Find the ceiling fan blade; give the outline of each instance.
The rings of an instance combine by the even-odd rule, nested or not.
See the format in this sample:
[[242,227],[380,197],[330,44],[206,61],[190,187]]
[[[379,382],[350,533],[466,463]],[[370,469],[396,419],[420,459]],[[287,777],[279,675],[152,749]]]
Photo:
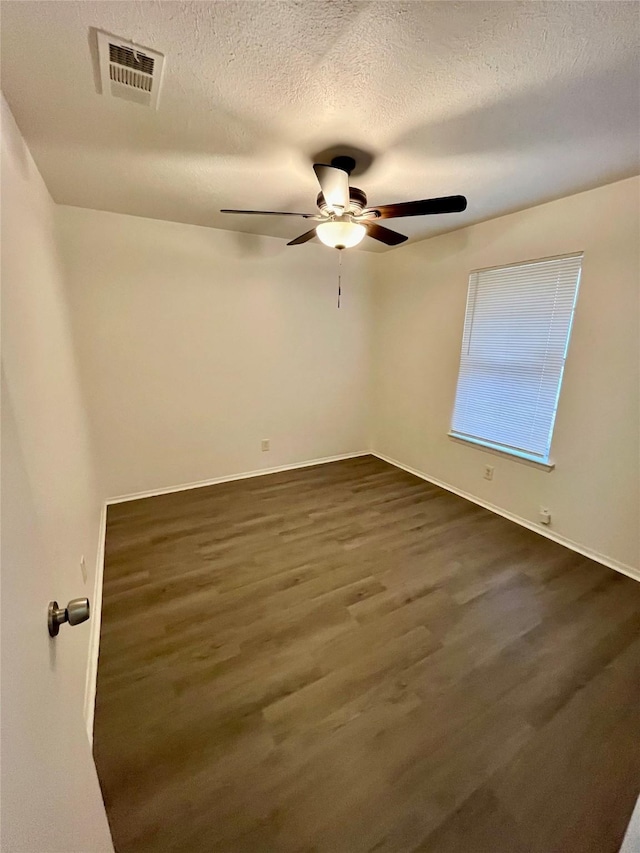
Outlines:
[[333,166],[321,164],[314,164],[313,168],[317,178],[329,212],[343,213],[349,209],[350,202],[349,187],[349,176],[347,172],[339,168]]
[[368,210],[376,211],[380,218],[389,218],[462,212],[467,208],[467,200],[463,195],[445,197],[413,201],[368,208]]
[[307,232],[306,232],[293,240],[287,243],[288,246],[298,245],[306,242],[312,239],[316,236],[316,229],[314,228]]
[[262,211],[260,210],[247,210],[221,209],[220,213],[234,214],[257,215],[284,216],[292,216],[306,218],[318,218],[318,214],[309,214],[289,212]]
[[363,224],[367,230],[369,236],[379,241],[391,246],[399,245],[408,239],[408,237],[385,227],[381,226],[374,222],[361,220],[361,224]]

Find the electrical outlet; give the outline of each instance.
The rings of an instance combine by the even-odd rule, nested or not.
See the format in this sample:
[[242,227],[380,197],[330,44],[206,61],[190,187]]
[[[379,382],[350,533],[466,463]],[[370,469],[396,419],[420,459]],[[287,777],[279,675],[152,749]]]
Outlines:
[[484,470],[484,479],[488,480],[492,480],[493,478],[494,471],[494,467],[489,465],[485,465]]
[[541,506],[539,512],[539,519],[542,524],[546,525],[550,525],[551,521],[551,516],[549,510],[546,508]]
[[82,555],[80,559],[80,566],[82,577],[85,584],[87,581],[87,572],[86,563],[84,555]]
[[265,452],[270,450],[270,440],[268,439],[263,439],[261,442],[261,449],[264,453]]

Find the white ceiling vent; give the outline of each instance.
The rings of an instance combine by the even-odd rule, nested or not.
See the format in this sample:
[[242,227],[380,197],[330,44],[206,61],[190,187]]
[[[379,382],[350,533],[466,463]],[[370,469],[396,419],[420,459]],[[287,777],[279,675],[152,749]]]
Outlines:
[[97,30],[98,48],[102,93],[110,97],[120,98],[157,109],[164,64],[164,56],[156,51],[141,47],[130,42]]

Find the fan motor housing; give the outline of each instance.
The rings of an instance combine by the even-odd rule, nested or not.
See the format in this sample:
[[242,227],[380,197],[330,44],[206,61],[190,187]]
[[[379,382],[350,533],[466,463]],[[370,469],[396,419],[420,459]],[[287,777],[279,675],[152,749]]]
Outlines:
[[[349,211],[346,211],[357,215],[361,213],[366,206],[367,202],[366,194],[360,189],[355,187],[349,187],[350,207]],[[327,207],[327,204],[321,191],[317,197],[317,206],[321,211],[325,211]]]

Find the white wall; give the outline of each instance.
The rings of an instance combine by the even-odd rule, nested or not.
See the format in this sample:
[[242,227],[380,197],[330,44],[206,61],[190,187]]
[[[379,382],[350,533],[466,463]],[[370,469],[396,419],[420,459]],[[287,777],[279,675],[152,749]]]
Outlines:
[[[627,568],[638,568],[639,482],[639,280],[640,179],[633,178],[402,248],[382,256],[377,268],[373,440],[374,450],[479,499],[535,524],[540,504],[551,509],[552,532]],[[581,250],[585,252],[579,296],[552,446],[555,471],[546,472],[453,441],[447,437],[455,394],[469,271],[475,269]],[[482,478],[484,463],[496,466],[491,483]]]
[[[286,248],[280,240],[68,207],[58,208],[59,231],[84,387],[90,411],[104,495],[115,496],[372,448],[501,510],[535,524],[541,504],[552,512],[551,533],[625,568],[638,566],[638,259],[639,181],[631,179],[379,255],[345,252],[343,307],[336,310],[336,253],[316,245]],[[557,469],[550,474],[447,439],[456,381],[469,270],[584,249],[584,270],[552,450]],[[496,468],[492,483],[481,479],[486,460]],[[272,451],[260,452],[261,438],[271,438]],[[371,383],[376,404],[370,411]]]
[[[0,848],[29,853],[81,850],[85,853],[113,850],[82,715],[90,624],[63,628],[58,638],[50,640],[46,627],[46,608],[51,598],[64,605],[71,597],[93,594],[100,511],[100,500],[93,475],[87,425],[72,345],[69,320],[54,234],[54,206],[7,107],[2,100],[2,661],[2,825]],[[89,574],[86,583],[81,576],[79,561],[84,554]]]
[[[63,206],[58,209],[62,249],[73,307],[74,324],[105,493],[110,497],[367,449],[368,445],[370,354],[370,290],[365,273],[368,256],[344,253],[342,308],[336,309],[338,253],[315,244],[287,248],[282,240]],[[265,437],[271,440],[271,451],[262,453],[259,442]]]

